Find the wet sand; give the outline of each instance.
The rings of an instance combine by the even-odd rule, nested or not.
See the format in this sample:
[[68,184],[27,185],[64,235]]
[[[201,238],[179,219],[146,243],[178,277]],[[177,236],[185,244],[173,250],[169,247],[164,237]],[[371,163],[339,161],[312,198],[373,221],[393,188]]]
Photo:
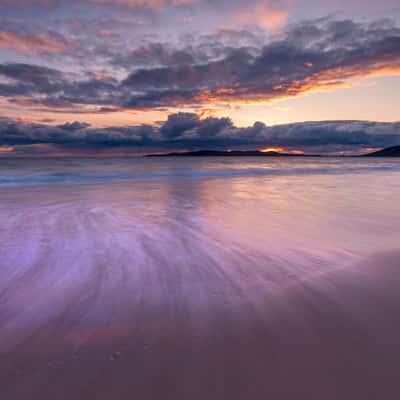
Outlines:
[[[311,279],[295,283],[272,293],[259,285],[252,291],[243,290],[240,283],[230,276],[220,277],[216,282],[213,271],[204,271],[191,289],[183,277],[161,268],[140,282],[144,292],[151,291],[150,301],[133,293],[129,311],[124,318],[117,318],[118,308],[114,310],[106,300],[101,321],[85,320],[89,305],[97,301],[102,277],[93,287],[79,288],[71,296],[64,299],[63,308],[43,325],[37,320],[29,336],[5,346],[1,343],[0,383],[3,399],[166,399],[266,399],[360,399],[397,398],[400,394],[400,345],[400,252],[375,257],[356,266],[319,275]],[[2,315],[2,328],[17,325],[20,318],[41,302],[31,297],[31,305],[26,309]]]
[[[266,201],[268,192],[256,196],[246,180],[245,192],[235,183],[235,192],[222,191],[170,185],[167,193],[154,183],[141,192],[130,186],[116,185],[106,191],[103,187],[9,189],[2,191],[0,238],[0,378],[1,398],[8,400],[31,399],[152,399],[325,399],[396,399],[400,396],[400,252],[396,250],[367,255],[341,247],[343,226],[355,239],[350,243],[353,249],[363,249],[370,243],[359,233],[357,237],[345,224],[349,214],[343,213],[343,220],[334,225],[324,210],[319,215],[307,197],[293,201]],[[376,218],[362,220],[347,203],[345,208],[359,224],[375,224],[377,235],[387,235],[382,227],[388,227],[386,244],[398,236],[393,226]],[[326,230],[328,225],[338,230],[334,232]],[[299,216],[293,224],[293,211]]]

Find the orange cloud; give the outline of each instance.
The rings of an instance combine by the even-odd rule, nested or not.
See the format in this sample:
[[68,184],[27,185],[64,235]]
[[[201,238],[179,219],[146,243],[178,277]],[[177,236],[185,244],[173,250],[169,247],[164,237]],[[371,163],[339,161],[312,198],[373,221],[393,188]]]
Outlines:
[[61,53],[65,51],[68,47],[66,43],[61,40],[53,38],[48,36],[42,35],[31,35],[19,33],[8,31],[0,31],[0,47],[14,49],[20,53],[29,54],[39,52],[57,53]]
[[273,91],[265,93],[250,93],[246,91],[243,94],[240,87],[228,88],[219,88],[215,90],[205,90],[193,98],[195,102],[214,104],[223,103],[245,105],[254,105],[265,104],[285,100],[303,95],[310,92],[327,91],[342,88],[350,88],[354,86],[353,80],[359,78],[366,78],[372,76],[395,75],[400,75],[400,66],[387,66],[378,64],[374,64],[368,69],[353,67],[346,68],[340,67],[312,74],[301,80],[295,80],[287,84],[277,84],[273,87]]

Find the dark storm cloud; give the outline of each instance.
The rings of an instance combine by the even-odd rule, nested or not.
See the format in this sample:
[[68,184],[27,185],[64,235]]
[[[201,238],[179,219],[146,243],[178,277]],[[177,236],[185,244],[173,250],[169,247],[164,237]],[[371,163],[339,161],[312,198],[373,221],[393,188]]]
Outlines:
[[174,149],[235,148],[256,148],[266,146],[276,146],[294,149],[328,152],[339,149],[353,150],[357,151],[364,148],[381,147],[400,144],[400,123],[385,123],[361,121],[342,121],[308,122],[268,127],[260,122],[256,122],[253,126],[245,128],[235,127],[230,119],[209,117],[202,119],[197,114],[187,113],[177,113],[169,116],[167,120],[158,127],[147,125],[120,127],[98,128],[91,128],[88,124],[76,122],[55,126],[23,123],[6,119],[0,119],[0,145],[18,145],[39,144],[112,147],[117,146],[127,146],[133,148]]

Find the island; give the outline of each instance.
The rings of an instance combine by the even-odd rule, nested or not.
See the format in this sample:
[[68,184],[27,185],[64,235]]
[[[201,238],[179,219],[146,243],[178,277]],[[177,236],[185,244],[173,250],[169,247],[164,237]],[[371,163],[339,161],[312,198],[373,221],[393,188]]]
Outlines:
[[293,153],[273,151],[249,150],[205,150],[191,151],[150,154],[144,156],[147,157],[325,157],[396,157],[400,157],[400,146],[392,146],[375,152],[359,155],[352,155],[348,156],[340,155],[327,155],[315,154]]
[[257,150],[201,150],[197,151],[175,152],[170,153],[150,154],[145,157],[256,157],[297,157],[319,157],[319,155],[302,154],[294,153],[286,153],[274,151],[268,151],[268,152]]
[[365,157],[400,157],[400,146],[391,146],[393,147],[384,148],[384,149],[363,155]]

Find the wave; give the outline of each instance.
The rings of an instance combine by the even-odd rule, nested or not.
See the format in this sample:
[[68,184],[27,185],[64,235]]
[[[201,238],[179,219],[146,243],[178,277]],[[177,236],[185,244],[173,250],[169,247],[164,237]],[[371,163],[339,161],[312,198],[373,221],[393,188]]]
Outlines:
[[400,172],[400,166],[386,165],[375,166],[336,167],[298,168],[275,168],[209,169],[187,170],[179,170],[156,172],[126,173],[87,173],[65,172],[41,173],[11,175],[6,175],[0,176],[0,187],[5,187],[29,185],[68,184],[87,184],[135,181],[158,180],[170,179],[234,177],[247,176],[299,175],[316,174],[340,174],[378,172]]

